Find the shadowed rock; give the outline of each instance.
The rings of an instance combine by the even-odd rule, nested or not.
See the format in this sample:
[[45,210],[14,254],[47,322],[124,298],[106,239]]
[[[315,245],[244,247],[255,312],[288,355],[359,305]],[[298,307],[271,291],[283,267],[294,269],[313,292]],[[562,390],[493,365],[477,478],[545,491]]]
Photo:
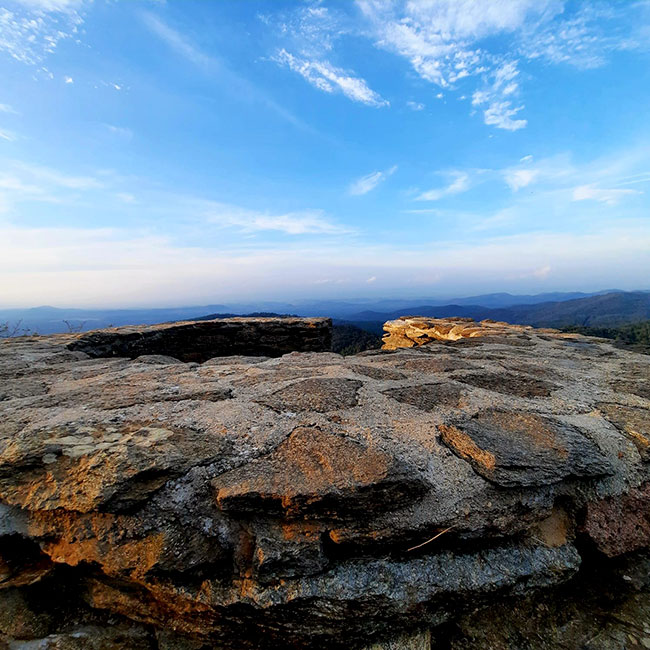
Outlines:
[[192,321],[146,326],[130,326],[84,333],[68,344],[68,349],[85,353],[92,357],[123,357],[134,358],[146,355],[163,355],[186,361],[201,362],[218,356],[246,355],[275,357],[294,351],[328,351],[331,347],[331,320],[326,318],[227,318],[204,321]]

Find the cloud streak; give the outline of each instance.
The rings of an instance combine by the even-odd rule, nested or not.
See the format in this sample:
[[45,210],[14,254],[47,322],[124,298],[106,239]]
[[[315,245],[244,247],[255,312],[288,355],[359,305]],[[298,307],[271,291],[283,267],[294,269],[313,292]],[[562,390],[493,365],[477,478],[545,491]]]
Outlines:
[[446,186],[429,190],[417,195],[416,200],[423,201],[435,201],[440,200],[446,197],[453,196],[467,191],[470,187],[470,177],[468,173],[464,172],[452,172],[451,175],[453,178],[452,182]]
[[331,94],[337,91],[353,101],[374,107],[384,107],[389,105],[388,101],[384,99],[367,85],[366,81],[353,75],[347,71],[336,67],[327,61],[321,60],[311,60],[295,56],[283,48],[271,59],[278,64],[284,66],[297,73],[317,89]]
[[355,196],[365,195],[374,189],[388,178],[397,170],[397,166],[395,165],[384,171],[378,171],[372,172],[358,179],[351,184],[348,189],[348,194]]

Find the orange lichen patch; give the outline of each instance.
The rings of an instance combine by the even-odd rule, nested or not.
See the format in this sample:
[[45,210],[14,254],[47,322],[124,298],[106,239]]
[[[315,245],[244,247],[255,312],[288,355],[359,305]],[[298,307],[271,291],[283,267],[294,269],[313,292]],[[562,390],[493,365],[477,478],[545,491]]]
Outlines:
[[444,441],[456,451],[458,455],[467,460],[472,460],[478,463],[488,470],[493,470],[496,464],[495,455],[482,449],[466,434],[454,426],[442,425],[438,425],[438,428]]
[[567,514],[562,508],[556,507],[547,518],[538,523],[532,530],[533,537],[547,546],[552,547],[558,547],[563,545],[567,542],[570,524],[570,520]]
[[223,509],[244,511],[259,510],[279,511],[290,517],[309,511],[335,512],[343,503],[349,508],[362,511],[368,504],[379,500],[390,506],[392,499],[399,500],[422,493],[423,488],[417,475],[410,476],[396,467],[394,459],[381,451],[361,444],[345,437],[325,432],[316,427],[299,427],[271,454],[242,468],[226,473],[213,481],[218,505]]

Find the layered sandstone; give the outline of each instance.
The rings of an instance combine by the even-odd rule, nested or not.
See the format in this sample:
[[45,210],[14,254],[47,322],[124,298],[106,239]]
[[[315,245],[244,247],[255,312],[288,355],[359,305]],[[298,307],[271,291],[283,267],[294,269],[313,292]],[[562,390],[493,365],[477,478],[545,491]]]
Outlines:
[[[98,356],[81,334],[0,341],[0,644],[12,649],[247,649],[394,647],[426,649],[444,641],[446,648],[618,648],[650,638],[642,625],[648,610],[647,548],[650,544],[650,357],[619,350],[599,340],[498,324],[502,331],[393,350],[372,351],[346,358],[327,352],[294,352],[280,356],[216,356],[201,363],[180,361],[184,351]],[[108,340],[98,331],[92,342]]]

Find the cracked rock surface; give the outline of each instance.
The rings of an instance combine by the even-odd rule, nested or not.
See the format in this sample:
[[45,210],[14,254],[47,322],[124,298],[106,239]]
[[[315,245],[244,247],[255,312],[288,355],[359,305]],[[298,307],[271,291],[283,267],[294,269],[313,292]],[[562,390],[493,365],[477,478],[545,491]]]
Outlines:
[[[529,640],[512,647],[505,636],[489,635],[490,615],[474,615],[489,605],[503,631],[518,620],[503,621],[517,601],[527,613],[540,598],[558,618],[563,608],[552,604],[579,592],[585,573],[643,552],[650,546],[650,357],[617,349],[597,339],[498,324],[488,333],[344,357],[329,352],[293,352],[280,357],[230,356],[187,362],[159,349],[134,358],[84,351],[79,334],[0,340],[0,648],[141,648],[167,650],[406,647],[374,644],[427,628],[426,639],[446,638],[447,647],[551,648]],[[625,581],[634,590],[617,600],[628,619],[648,610],[648,581]],[[586,645],[593,628],[576,624],[574,642]]]

